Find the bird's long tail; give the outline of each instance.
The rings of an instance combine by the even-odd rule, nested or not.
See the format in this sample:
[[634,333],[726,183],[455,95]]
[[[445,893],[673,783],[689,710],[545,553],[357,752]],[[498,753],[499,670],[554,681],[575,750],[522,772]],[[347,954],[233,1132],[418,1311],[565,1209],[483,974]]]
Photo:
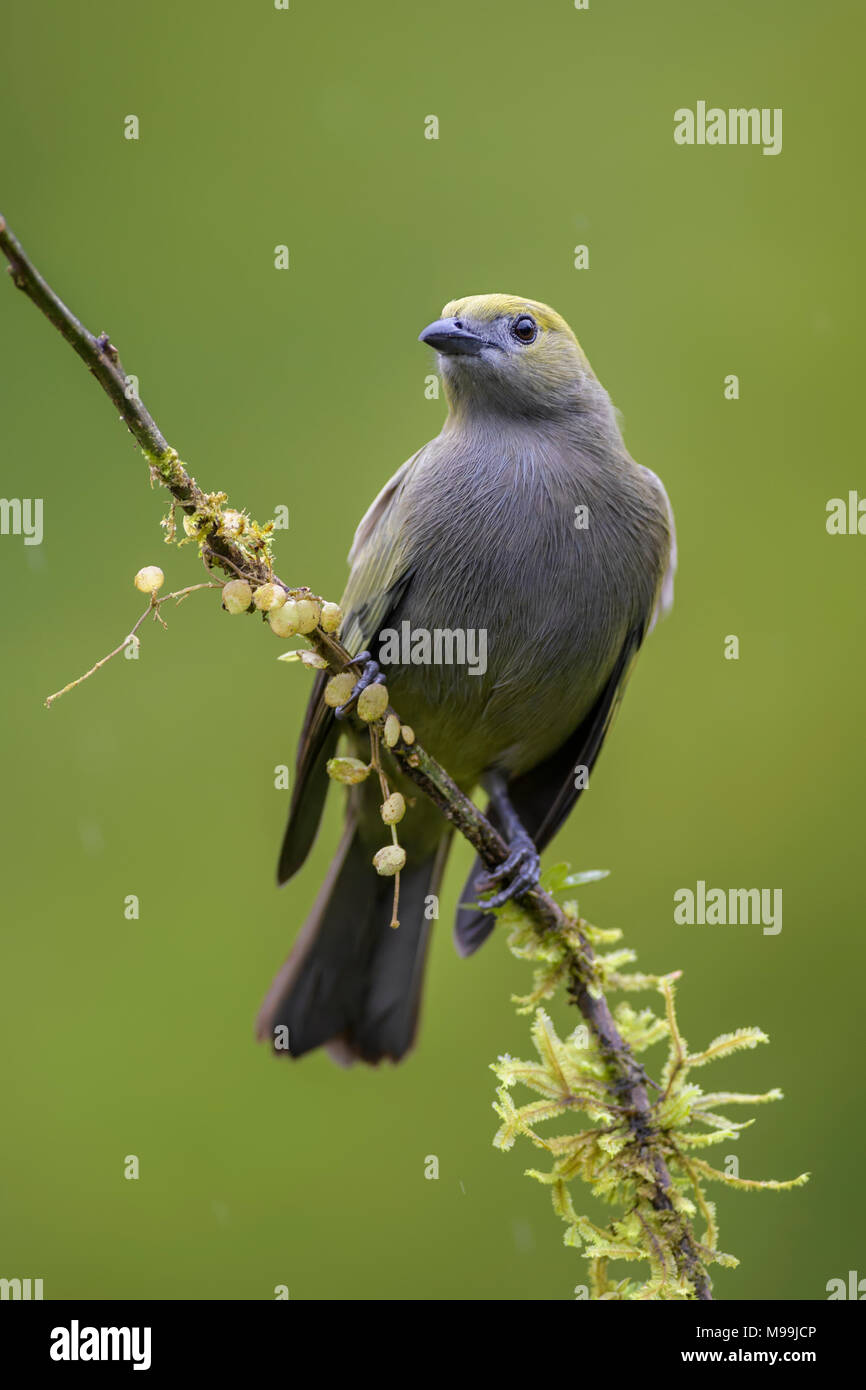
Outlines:
[[395,879],[378,876],[372,866],[372,849],[359,834],[356,814],[350,814],[345,833],[316,901],[287,961],[277,976],[260,1010],[257,1026],[258,1040],[269,1039],[278,1055],[298,1057],[323,1044],[335,1060],[346,1066],[358,1059],[374,1064],[386,1057],[396,1062],[410,1050],[416,1034],[428,939],[434,913],[427,899],[437,893],[451,836],[446,834],[436,851],[415,863],[410,859],[400,876],[399,928],[390,927]]

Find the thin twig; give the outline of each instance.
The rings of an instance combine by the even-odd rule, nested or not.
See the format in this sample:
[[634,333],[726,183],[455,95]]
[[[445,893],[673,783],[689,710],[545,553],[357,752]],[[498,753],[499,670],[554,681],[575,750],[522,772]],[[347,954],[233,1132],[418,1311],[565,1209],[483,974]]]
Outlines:
[[159,620],[163,627],[166,626],[159,613],[160,606],[171,599],[175,599],[178,605],[191,593],[198,590],[221,588],[222,584],[207,582],[191,586],[158,598],[154,594],[149,604],[125,638],[117,647],[96,663],[82,675],[45,699],[44,703],[46,708],[50,708],[54,702],[92,676],[109,661],[127,648],[132,641],[138,644],[137,631],[149,615]]

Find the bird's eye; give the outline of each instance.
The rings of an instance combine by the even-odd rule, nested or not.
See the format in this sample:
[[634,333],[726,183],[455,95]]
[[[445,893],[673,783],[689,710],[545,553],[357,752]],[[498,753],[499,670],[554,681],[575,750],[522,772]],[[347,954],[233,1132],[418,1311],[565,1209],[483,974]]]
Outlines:
[[538,333],[538,328],[534,319],[529,315],[524,314],[517,317],[511,326],[511,332],[513,337],[523,344],[528,344],[534,341]]

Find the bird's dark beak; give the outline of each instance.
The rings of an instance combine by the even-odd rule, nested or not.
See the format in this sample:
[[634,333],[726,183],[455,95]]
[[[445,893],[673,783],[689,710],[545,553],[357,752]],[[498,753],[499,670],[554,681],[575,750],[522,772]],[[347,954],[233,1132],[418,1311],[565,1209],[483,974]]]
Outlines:
[[446,355],[479,355],[487,342],[466,328],[463,320],[456,318],[439,319],[427,326],[419,336],[419,341],[432,347],[437,351]]

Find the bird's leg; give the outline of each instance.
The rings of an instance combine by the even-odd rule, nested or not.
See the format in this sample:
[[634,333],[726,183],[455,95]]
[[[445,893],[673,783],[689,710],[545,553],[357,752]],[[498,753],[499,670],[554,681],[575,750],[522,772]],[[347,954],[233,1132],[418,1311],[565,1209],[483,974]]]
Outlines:
[[482,783],[502,824],[508,844],[508,857],[498,868],[476,879],[475,886],[483,892],[490,891],[494,884],[510,877],[512,881],[481,906],[489,908],[502,906],[506,902],[537,886],[540,872],[540,858],[533,840],[523,826],[508,796],[506,780],[499,773],[489,772],[482,779]]
[[368,651],[362,651],[346,666],[362,665],[362,672],[351,693],[348,700],[334,710],[336,719],[344,719],[356,703],[361,693],[370,685],[385,683],[386,678],[379,666]]

